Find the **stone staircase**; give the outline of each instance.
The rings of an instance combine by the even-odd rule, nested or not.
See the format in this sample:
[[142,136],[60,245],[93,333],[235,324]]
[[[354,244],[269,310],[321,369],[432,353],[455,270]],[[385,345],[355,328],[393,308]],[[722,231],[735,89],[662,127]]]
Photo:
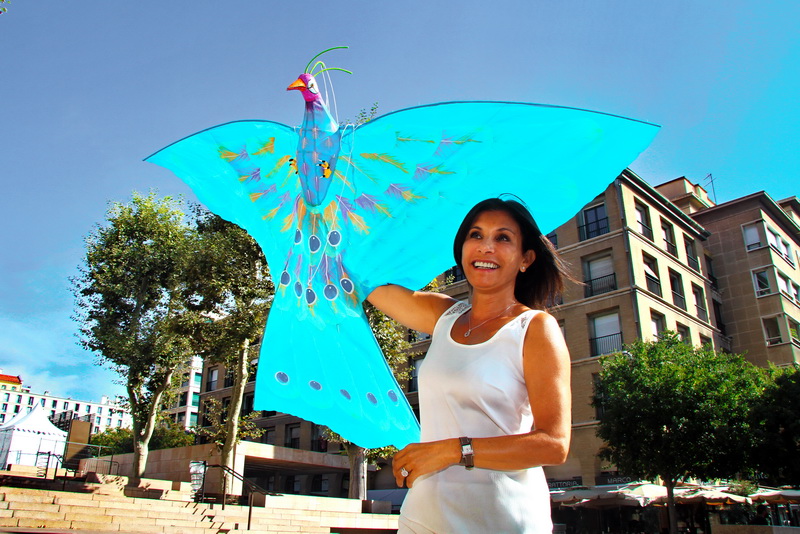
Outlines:
[[[0,486],[0,532],[50,532],[73,531],[102,533],[115,532],[158,534],[222,534],[247,530],[249,507],[241,506],[211,504],[132,497],[95,493],[83,493]],[[391,515],[361,513],[362,502],[357,500],[291,495],[271,495],[264,497],[264,507],[252,507],[251,532],[327,534],[331,533],[354,534],[386,534],[397,531],[397,516]]]

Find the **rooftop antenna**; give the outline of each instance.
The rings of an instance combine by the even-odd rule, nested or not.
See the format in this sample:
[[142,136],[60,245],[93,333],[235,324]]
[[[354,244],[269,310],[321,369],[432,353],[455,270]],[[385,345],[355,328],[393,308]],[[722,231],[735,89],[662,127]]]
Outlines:
[[715,180],[710,172],[709,172],[705,178],[706,182],[705,182],[704,186],[706,186],[710,183],[711,185],[714,203],[716,204],[717,202],[717,198],[714,184]]

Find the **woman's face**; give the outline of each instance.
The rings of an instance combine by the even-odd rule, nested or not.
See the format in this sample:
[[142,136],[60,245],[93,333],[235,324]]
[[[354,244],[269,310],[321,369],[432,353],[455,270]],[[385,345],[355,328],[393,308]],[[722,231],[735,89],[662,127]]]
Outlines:
[[524,235],[514,218],[504,211],[484,211],[476,217],[468,231],[462,247],[462,268],[468,280],[474,289],[496,290],[509,288],[513,291],[517,275],[523,267],[528,268],[535,259],[535,254],[532,250],[523,252],[522,247]]

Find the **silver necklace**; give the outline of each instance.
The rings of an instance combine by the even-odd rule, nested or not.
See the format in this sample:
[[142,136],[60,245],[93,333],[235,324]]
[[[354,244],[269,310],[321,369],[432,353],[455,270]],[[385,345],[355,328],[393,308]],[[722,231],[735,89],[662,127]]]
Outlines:
[[464,339],[465,338],[469,337],[472,331],[473,330],[492,320],[499,318],[501,316],[512,307],[517,303],[513,302],[498,314],[497,315],[486,320],[473,327],[471,325],[471,309],[468,318],[468,328],[463,335]]

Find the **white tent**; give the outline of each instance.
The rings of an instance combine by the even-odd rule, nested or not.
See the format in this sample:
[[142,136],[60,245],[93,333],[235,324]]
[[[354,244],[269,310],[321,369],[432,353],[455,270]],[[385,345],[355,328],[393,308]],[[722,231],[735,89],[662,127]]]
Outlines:
[[[0,427],[0,468],[6,468],[9,464],[56,467],[60,467],[60,459],[64,451],[67,433],[59,429],[48,420],[42,405],[36,404],[32,410],[25,414],[15,416],[12,420]],[[48,456],[47,452],[59,457]]]

